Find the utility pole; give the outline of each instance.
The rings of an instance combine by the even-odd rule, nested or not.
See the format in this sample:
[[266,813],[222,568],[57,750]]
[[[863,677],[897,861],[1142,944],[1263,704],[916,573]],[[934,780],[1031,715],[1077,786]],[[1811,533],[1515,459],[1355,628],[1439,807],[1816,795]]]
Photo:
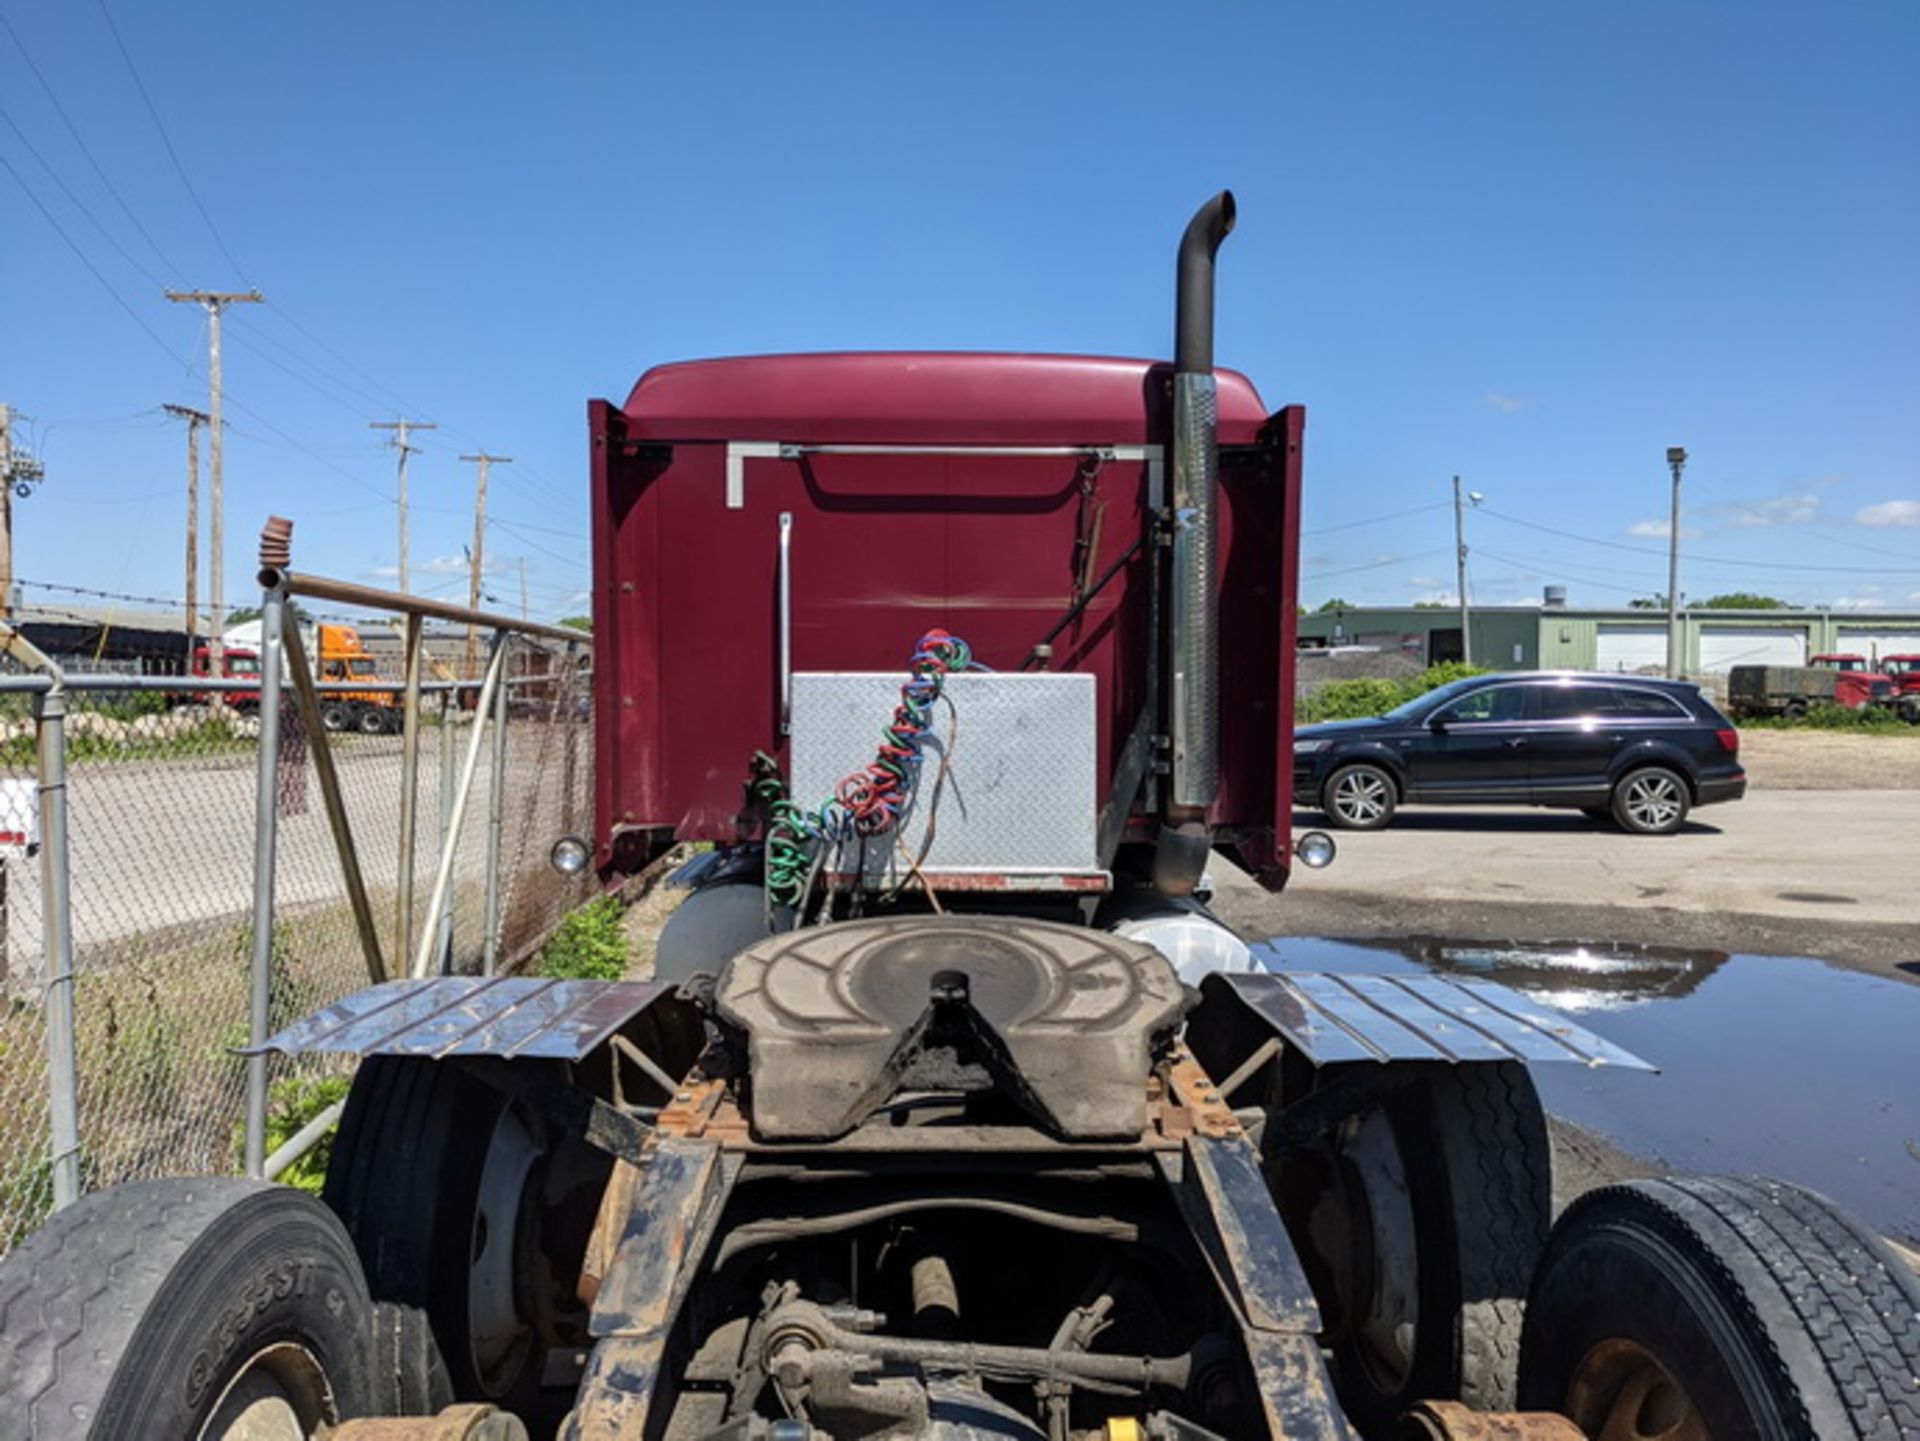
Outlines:
[[1681,528],[1681,491],[1682,475],[1687,458],[1685,448],[1675,446],[1667,448],[1666,455],[1672,478],[1670,533],[1669,579],[1667,602],[1667,673],[1670,678],[1679,678],[1684,670],[1679,619],[1679,552]]
[[523,622],[529,619],[529,611],[526,574],[526,560],[523,554],[519,559],[518,564],[520,596],[520,604]]
[[397,495],[399,530],[398,588],[403,593],[408,591],[408,557],[409,553],[407,472],[409,454],[417,452],[418,448],[409,445],[408,438],[412,431],[438,429],[436,424],[398,419],[393,422],[373,422],[368,428],[395,431],[395,436],[391,443],[398,450]]
[[13,524],[12,507],[16,492],[23,496],[43,478],[44,470],[40,462],[13,446],[12,430],[15,413],[10,406],[0,403],[0,618],[12,620],[14,609]]
[[210,522],[209,597],[212,616],[209,639],[209,675],[216,678],[224,674],[222,639],[225,625],[224,592],[224,524],[221,324],[224,309],[230,304],[265,303],[259,290],[242,293],[199,291],[165,291],[169,302],[201,304],[209,319],[209,337]]
[[[1462,492],[1460,478],[1456,474],[1452,479],[1453,502],[1456,536],[1457,588],[1462,640],[1462,663],[1472,665],[1472,650],[1470,628],[1470,615],[1466,569],[1468,549],[1464,541]],[[1484,500],[1483,493],[1470,491],[1465,493],[1467,502],[1476,507]]]
[[[460,461],[477,463],[475,526],[470,558],[469,608],[478,610],[480,604],[486,515],[486,504],[490,467],[494,463],[511,463],[512,457],[491,455],[483,452],[478,454],[460,456]],[[474,626],[468,625],[466,635],[465,678],[471,679],[475,675],[477,634]]]
[[167,414],[188,423],[187,519],[185,557],[185,593],[187,645],[186,673],[193,674],[197,643],[199,615],[197,607],[199,488],[198,436],[200,428],[210,420],[206,413],[187,407],[168,403],[161,407]]

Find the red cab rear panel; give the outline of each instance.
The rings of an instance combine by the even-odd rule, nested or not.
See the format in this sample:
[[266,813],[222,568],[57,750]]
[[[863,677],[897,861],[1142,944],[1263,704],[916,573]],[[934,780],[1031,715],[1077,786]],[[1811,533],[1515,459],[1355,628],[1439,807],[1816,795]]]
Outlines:
[[[1171,368],[1143,360],[1030,355],[890,353],[758,357],[673,364],[646,372],[623,405],[591,403],[598,841],[602,869],[631,871],[674,841],[739,839],[743,781],[756,750],[786,761],[781,719],[778,587],[781,516],[791,516],[792,668],[797,671],[902,671],[922,633],[939,626],[965,639],[986,666],[1015,670],[1069,608],[1077,570],[1096,578],[1126,556],[1121,572],[1055,640],[1048,668],[1095,675],[1102,805],[1119,752],[1146,703],[1149,545],[1136,546],[1151,505],[1163,504]],[[1269,415],[1245,377],[1219,372],[1222,461],[1222,787],[1213,822],[1269,886],[1284,883],[1288,848],[1301,409]]]

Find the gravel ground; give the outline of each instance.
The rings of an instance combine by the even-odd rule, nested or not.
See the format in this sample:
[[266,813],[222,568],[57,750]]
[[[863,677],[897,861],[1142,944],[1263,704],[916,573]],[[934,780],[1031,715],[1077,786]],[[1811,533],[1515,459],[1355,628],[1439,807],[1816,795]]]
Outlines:
[[1887,789],[1920,790],[1920,726],[1908,730],[1880,733],[1813,730],[1744,729],[1741,733],[1741,754],[1752,788],[1775,790]]

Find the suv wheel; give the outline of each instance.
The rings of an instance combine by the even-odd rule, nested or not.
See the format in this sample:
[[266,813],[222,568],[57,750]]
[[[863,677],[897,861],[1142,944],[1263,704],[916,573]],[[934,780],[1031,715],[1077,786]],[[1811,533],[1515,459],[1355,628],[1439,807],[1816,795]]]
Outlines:
[[1684,821],[1690,808],[1690,795],[1686,779],[1674,771],[1663,767],[1646,767],[1629,772],[1615,784],[1612,801],[1612,815],[1624,829],[1637,834],[1668,834],[1677,830]]
[[1397,805],[1396,787],[1392,776],[1379,766],[1361,763],[1341,767],[1328,778],[1323,791],[1323,810],[1335,827],[1350,829],[1380,829],[1388,823]]

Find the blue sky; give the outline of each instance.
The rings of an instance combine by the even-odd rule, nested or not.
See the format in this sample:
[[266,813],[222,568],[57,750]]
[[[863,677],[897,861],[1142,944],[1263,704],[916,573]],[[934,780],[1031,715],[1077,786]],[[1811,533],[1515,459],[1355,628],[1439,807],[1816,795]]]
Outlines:
[[48,480],[16,508],[16,572],[25,579],[161,597],[181,595],[184,437],[155,407],[205,403],[203,323],[161,285],[264,290],[269,305],[230,312],[227,595],[247,600],[253,538],[269,510],[293,515],[306,568],[380,580],[395,563],[391,453],[366,423],[402,412],[439,421],[412,467],[414,584],[459,596],[473,472],[455,458],[482,445],[517,462],[495,470],[490,590],[515,605],[521,556],[537,613],[579,610],[587,572],[584,400],[621,394],[648,364],[704,354],[865,347],[1044,349],[1158,355],[1170,349],[1172,247],[1190,209],[1221,184],[1236,189],[1242,223],[1221,257],[1219,353],[1267,398],[1309,407],[1304,596],[1384,603],[1452,596],[1449,475],[1488,497],[1468,526],[1476,601],[1532,601],[1546,582],[1568,583],[1576,603],[1612,604],[1665,587],[1666,445],[1689,449],[1686,593],[1758,588],[1806,603],[1920,607],[1920,5],[1639,2],[1212,5],[184,5],[106,1],[167,138],[150,115],[97,0],[0,0],[0,180],[0,397],[25,413]]

